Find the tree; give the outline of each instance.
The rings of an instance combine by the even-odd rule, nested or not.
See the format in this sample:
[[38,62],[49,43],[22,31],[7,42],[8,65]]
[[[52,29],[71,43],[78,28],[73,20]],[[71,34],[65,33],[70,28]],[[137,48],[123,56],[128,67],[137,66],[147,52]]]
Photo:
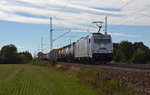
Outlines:
[[1,54],[1,50],[0,53],[0,65],[2,63]]
[[114,61],[117,62],[125,62],[130,63],[130,62],[138,64],[142,64],[145,63],[150,62],[150,50],[146,45],[145,46],[143,42],[135,42],[133,45],[131,42],[125,41],[121,41],[120,45],[119,43],[115,43],[113,44],[114,48]]
[[113,47],[114,59],[115,62],[120,62],[121,58],[121,57],[120,53],[118,49],[119,47],[119,43],[113,43]]
[[130,58],[131,59],[134,52],[133,46],[131,42],[125,41],[121,41],[121,42],[119,46],[119,51],[121,55],[122,58],[121,58],[123,61],[130,62]]
[[148,62],[149,60],[150,62],[150,50],[149,52],[145,52],[145,51],[140,50],[134,53],[131,61],[136,64],[144,64]]
[[119,50],[117,49],[115,49],[114,52],[114,61],[116,62],[120,62],[122,58],[121,56],[122,56]]
[[113,43],[113,47],[114,49],[118,49],[119,47],[119,43]]
[[144,64],[149,61],[150,61],[150,49],[141,42],[142,43],[137,43],[135,44],[134,42],[134,48],[136,45],[136,49],[135,53],[134,53],[131,61],[134,63],[139,64]]
[[135,51],[139,51],[140,47],[145,45],[142,43],[144,42],[135,42],[133,45],[133,47]]
[[21,63],[27,63],[32,60],[32,56],[30,52],[26,51],[24,52],[20,52],[19,55],[21,59]]
[[17,61],[19,57],[18,58],[17,47],[16,49],[15,45],[14,45],[10,44],[12,45],[7,45],[2,47],[1,54],[1,58],[3,63],[7,64],[8,62],[8,64],[12,64],[19,63]]

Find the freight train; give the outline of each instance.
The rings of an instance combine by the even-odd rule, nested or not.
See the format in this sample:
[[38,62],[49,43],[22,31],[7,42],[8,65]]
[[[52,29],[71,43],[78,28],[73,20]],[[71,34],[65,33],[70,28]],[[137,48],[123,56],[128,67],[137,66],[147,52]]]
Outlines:
[[84,37],[73,43],[63,47],[56,49],[51,50],[46,56],[46,59],[50,60],[53,59],[57,59],[59,61],[68,62],[72,62],[93,63],[97,62],[101,63],[105,63],[110,62],[113,58],[113,45],[111,35],[99,33],[93,33],[85,37]]

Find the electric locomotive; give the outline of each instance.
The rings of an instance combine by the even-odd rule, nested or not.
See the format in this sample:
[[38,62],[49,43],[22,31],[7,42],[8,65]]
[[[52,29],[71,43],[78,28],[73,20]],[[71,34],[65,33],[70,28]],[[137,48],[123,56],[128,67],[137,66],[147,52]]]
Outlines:
[[75,43],[74,52],[74,56],[75,60],[82,62],[86,62],[85,61],[92,63],[99,62],[103,63],[103,62],[105,63],[111,61],[113,57],[113,46],[111,36],[105,33],[106,34],[98,33],[92,33],[92,34],[86,37],[82,38]]

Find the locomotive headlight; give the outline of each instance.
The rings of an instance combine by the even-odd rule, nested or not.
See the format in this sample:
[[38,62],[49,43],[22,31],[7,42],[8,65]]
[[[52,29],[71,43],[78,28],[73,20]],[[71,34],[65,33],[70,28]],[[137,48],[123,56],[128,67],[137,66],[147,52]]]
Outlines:
[[102,48],[104,45],[105,44],[101,44]]
[[107,51],[110,53],[112,53],[112,50]]
[[94,53],[98,53],[97,49],[96,51],[95,49]]

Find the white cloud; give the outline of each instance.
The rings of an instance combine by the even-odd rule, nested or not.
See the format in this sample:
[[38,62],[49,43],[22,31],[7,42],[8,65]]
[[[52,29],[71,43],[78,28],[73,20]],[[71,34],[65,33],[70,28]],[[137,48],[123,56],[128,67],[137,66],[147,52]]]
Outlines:
[[[62,7],[66,4],[67,0],[12,0],[1,0],[0,3],[0,20],[14,21],[19,22],[26,23],[47,24],[49,23],[49,17],[52,16],[52,17],[56,16],[59,20],[59,21],[54,18],[52,23],[59,26],[63,26],[61,24],[70,28],[77,28],[89,30],[93,30],[95,28],[86,26],[86,25],[90,25],[92,21],[99,20],[105,21],[104,20],[104,18],[107,14],[108,18],[108,24],[117,25],[143,25],[150,26],[149,18],[150,6],[150,0],[135,0],[132,2],[131,1],[133,0],[83,0],[70,0],[68,4],[64,8],[63,12],[59,13]],[[20,13],[24,13],[28,15],[30,15],[30,18],[29,16],[18,14]],[[124,36],[124,34],[119,33],[121,34],[115,34],[113,35]],[[129,37],[135,37],[132,35],[126,35]],[[128,5],[126,7],[120,8],[125,5],[128,4]],[[115,9],[119,9],[117,10],[119,11],[112,10]],[[43,16],[45,18],[43,18],[39,16]],[[130,2],[131,2],[129,5],[128,3]]]
[[19,49],[21,49],[25,47],[19,46],[15,46]]
[[126,35],[122,33],[107,33],[113,36],[117,36],[128,37],[141,37],[138,35]]

